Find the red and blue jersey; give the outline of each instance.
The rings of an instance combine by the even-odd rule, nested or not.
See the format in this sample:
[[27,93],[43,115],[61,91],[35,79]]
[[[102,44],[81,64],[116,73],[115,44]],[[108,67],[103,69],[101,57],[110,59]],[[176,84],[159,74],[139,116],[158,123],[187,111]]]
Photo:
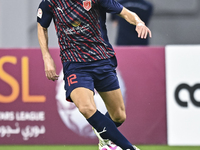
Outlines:
[[43,0],[40,4],[38,9],[37,20],[43,28],[48,28],[50,24],[52,19],[53,19],[58,38],[58,42],[60,47],[60,55],[63,62],[69,61],[74,62],[86,62],[98,60],[112,58],[115,54],[115,53],[111,45],[108,40],[106,27],[105,23],[106,19],[106,12],[118,14],[122,11],[123,6],[114,0]]

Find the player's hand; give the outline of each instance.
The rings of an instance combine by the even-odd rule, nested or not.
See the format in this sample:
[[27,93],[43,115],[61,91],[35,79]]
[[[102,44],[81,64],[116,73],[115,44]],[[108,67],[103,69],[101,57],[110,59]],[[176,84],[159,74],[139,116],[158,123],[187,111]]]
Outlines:
[[150,29],[143,23],[138,23],[136,26],[136,30],[138,34],[138,37],[144,39],[146,39],[149,34],[149,37],[153,37],[152,36]]
[[58,80],[58,76],[59,77],[56,73],[56,67],[54,62],[52,58],[44,58],[45,73],[47,78],[48,78],[48,79],[53,81]]

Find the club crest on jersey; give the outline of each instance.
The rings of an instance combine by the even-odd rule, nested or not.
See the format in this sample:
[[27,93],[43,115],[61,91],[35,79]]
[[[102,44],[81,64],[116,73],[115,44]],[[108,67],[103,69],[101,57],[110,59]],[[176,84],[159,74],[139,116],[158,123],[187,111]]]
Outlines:
[[92,0],[86,0],[84,1],[83,2],[83,8],[88,11],[91,9],[92,5]]

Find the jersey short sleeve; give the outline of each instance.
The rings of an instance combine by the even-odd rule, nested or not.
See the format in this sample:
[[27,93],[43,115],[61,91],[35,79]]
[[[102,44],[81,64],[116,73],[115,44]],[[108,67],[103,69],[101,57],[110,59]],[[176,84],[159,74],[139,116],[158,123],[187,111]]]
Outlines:
[[53,17],[53,13],[51,11],[50,4],[47,0],[43,0],[40,4],[38,9],[37,16],[37,22],[40,23],[41,26],[45,28],[48,28],[50,24]]
[[102,8],[103,7],[106,11],[106,12],[114,14],[120,14],[123,8],[123,6],[115,0],[99,0],[99,2]]

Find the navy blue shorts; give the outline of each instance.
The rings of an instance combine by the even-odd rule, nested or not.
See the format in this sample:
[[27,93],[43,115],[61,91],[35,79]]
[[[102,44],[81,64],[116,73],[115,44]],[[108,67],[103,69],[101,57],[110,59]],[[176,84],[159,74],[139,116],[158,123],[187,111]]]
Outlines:
[[118,79],[116,73],[117,61],[115,56],[109,59],[95,61],[89,62],[64,62],[63,65],[63,69],[65,85],[66,94],[66,98],[68,101],[72,101],[70,97],[70,94],[75,88],[82,87],[89,89],[94,92],[94,88],[95,89],[100,92],[103,92],[115,90],[119,88],[119,84]]

